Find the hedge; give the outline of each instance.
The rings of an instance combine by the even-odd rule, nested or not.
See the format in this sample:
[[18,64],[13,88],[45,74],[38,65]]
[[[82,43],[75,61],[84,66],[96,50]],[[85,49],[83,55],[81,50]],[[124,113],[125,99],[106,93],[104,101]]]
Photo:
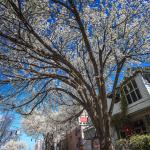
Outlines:
[[128,150],[126,149],[133,150],[150,150],[150,134],[146,134],[144,135],[136,135],[132,136],[128,139],[121,139],[116,142],[116,149],[119,150]]

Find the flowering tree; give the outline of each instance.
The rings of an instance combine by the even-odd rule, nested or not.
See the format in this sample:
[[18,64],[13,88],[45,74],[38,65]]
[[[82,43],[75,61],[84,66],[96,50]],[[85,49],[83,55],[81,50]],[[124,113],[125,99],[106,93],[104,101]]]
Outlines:
[[[60,110],[56,112],[51,112],[48,110],[37,110],[32,113],[32,115],[27,116],[23,118],[22,122],[22,126],[25,132],[30,136],[31,136],[36,139],[41,137],[42,135],[44,139],[45,149],[46,150],[52,150],[52,149],[54,146],[54,142],[56,142],[57,143],[66,133],[69,130],[76,125],[77,125],[75,121],[73,122],[68,122],[64,121],[69,119],[72,115],[73,109],[75,110],[77,108],[72,108],[71,112],[70,110],[70,106],[69,109],[65,106],[58,109]],[[62,123],[63,121],[63,125]]]
[[13,138],[14,138],[13,132],[10,128],[12,124],[13,120],[12,116],[7,112],[6,113],[2,113],[4,114],[0,116],[0,147],[6,143],[8,141]]
[[24,142],[20,141],[11,140],[7,142],[1,149],[2,150],[27,150],[26,144]]
[[[30,1],[14,0],[2,0],[0,8],[0,42],[1,46],[0,55],[0,59],[2,75],[0,83],[2,86],[9,85],[9,91],[3,101],[5,105],[15,108],[22,113],[26,113],[30,114],[34,109],[45,103],[53,104],[56,99],[60,104],[64,104],[69,101],[69,105],[81,105],[88,113],[96,130],[102,148],[109,150],[113,149],[110,130],[110,121],[115,100],[116,94],[116,88],[119,82],[120,74],[125,66],[149,58],[150,51],[148,47],[148,34],[149,4],[147,0],[136,0],[132,1],[124,0],[104,0],[100,1],[88,0],[34,0]],[[109,108],[107,104],[107,91],[112,92],[112,100]],[[53,94],[58,97],[54,100],[52,96]]]

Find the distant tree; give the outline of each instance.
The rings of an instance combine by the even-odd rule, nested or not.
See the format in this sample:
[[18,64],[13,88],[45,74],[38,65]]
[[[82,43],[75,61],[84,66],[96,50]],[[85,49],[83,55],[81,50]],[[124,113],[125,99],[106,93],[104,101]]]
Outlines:
[[26,142],[25,144],[23,141],[19,141],[11,140],[7,142],[0,150],[27,150]]
[[7,112],[6,113],[2,113],[2,115],[0,117],[0,147],[3,145],[12,138],[13,138],[13,131],[10,129],[13,121],[13,117]]
[[[81,105],[88,113],[96,130],[102,148],[106,150],[112,150],[113,148],[111,137],[110,122],[116,95],[116,88],[122,76],[123,68],[128,65],[129,66],[133,63],[144,61],[149,59],[150,51],[148,44],[149,37],[148,33],[149,27],[149,2],[146,0],[106,0],[99,1],[91,0],[37,0],[28,1],[16,0],[1,0],[0,4],[0,43],[1,47],[0,54],[0,68],[2,76],[0,80],[1,87],[7,86],[8,91],[4,98],[3,103],[11,108],[15,108],[22,113],[30,114],[37,107],[48,102],[51,104],[53,103],[52,94],[57,95],[57,99],[61,105],[70,100],[70,104]],[[107,93],[112,92],[112,99],[110,108],[107,103]]]
[[53,112],[48,111],[50,110],[37,110],[32,113],[32,115],[26,116],[22,119],[22,127],[26,134],[36,139],[43,137],[44,141],[45,150],[52,150],[53,147],[54,149],[54,142],[57,142],[67,134],[65,133],[77,125],[77,121],[71,122],[67,122],[71,115],[72,117],[72,112],[74,112],[76,108],[75,107],[71,110],[70,106],[69,109],[65,106],[62,107],[58,109],[60,110]]

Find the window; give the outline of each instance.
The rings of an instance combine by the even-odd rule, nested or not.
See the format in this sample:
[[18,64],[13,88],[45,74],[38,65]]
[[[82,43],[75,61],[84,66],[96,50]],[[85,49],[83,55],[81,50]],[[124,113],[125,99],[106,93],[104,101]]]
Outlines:
[[145,118],[148,125],[150,126],[150,115],[148,114],[144,116],[146,117]]
[[146,132],[145,124],[144,123],[142,119],[141,119],[139,120],[138,120],[134,122],[133,121],[134,127],[134,132],[138,134]]
[[138,88],[135,80],[133,79],[129,81],[128,82],[127,84],[123,86],[124,94],[125,92],[126,99],[128,103],[129,104],[130,104],[137,101],[138,100],[142,98],[141,94]]
[[143,78],[149,83],[150,83],[150,72],[144,72],[143,74]]

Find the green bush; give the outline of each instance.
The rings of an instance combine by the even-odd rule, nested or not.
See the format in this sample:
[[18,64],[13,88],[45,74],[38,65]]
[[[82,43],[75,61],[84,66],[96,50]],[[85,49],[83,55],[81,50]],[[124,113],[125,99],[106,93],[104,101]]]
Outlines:
[[134,150],[150,150],[150,134],[145,134],[147,135],[136,135],[132,136],[128,139],[121,139],[117,141],[116,145],[116,149],[119,150],[127,149]]
[[129,141],[125,139],[121,139],[117,141],[116,146],[116,150],[121,150],[128,149],[129,143]]
[[143,150],[150,150],[150,134],[146,134],[148,135],[136,135],[131,137],[130,140],[130,146],[132,150],[138,150],[136,149]]

